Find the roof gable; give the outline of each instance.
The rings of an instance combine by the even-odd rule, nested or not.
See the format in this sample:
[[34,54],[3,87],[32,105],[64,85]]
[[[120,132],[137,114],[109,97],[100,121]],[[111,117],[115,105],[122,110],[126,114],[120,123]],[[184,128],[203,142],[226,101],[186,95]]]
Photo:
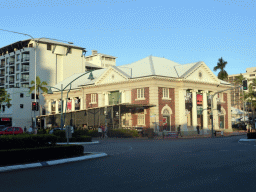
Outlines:
[[203,82],[208,83],[214,83],[219,84],[220,82],[220,81],[208,67],[204,62],[198,62],[194,64],[190,64],[190,68],[180,77],[182,77],[187,80]]
[[118,82],[127,81],[129,77],[129,76],[121,71],[121,70],[114,66],[109,67],[100,77],[99,77],[95,83],[95,85],[106,84],[108,84]]

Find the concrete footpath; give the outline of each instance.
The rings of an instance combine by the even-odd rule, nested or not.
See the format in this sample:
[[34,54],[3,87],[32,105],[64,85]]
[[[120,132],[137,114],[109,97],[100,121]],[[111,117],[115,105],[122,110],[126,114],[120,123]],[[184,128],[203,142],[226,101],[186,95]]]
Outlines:
[[[72,162],[85,160],[97,158],[104,157],[108,155],[106,153],[98,152],[84,152],[84,156],[70,158],[55,160],[41,162],[26,164],[16,165],[0,167],[0,172],[14,171],[15,170],[32,168],[39,167],[49,166],[66,163]],[[97,144],[100,142],[98,141],[94,141],[92,142],[84,142],[68,143],[71,144],[87,145],[92,144]],[[59,144],[68,144],[66,143],[56,143]]]

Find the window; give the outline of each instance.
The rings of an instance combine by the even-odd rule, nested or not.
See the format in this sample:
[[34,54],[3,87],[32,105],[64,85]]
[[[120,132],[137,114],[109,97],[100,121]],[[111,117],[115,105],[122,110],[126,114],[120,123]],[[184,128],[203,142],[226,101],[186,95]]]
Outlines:
[[20,69],[19,65],[20,66],[18,63],[16,66],[16,71],[19,71]]
[[[35,99],[35,96],[34,95],[36,94],[32,93],[31,95],[31,99]],[[36,99],[38,99],[38,95],[36,95]]]
[[47,44],[47,50],[50,50],[51,52],[51,44]]
[[19,74],[16,74],[16,80],[19,80]]
[[72,49],[69,47],[68,46],[67,50],[68,48],[67,53],[71,54],[72,53]]
[[30,46],[28,47],[33,47],[33,43],[32,43],[28,45]]
[[163,98],[169,98],[169,88],[164,88],[162,89],[163,91]]
[[16,83],[16,88],[19,88],[19,83]]
[[17,55],[16,56],[16,61],[20,61],[20,54],[19,54]]
[[20,93],[20,98],[23,98],[24,96],[24,94],[22,93]]
[[252,76],[255,76],[255,74],[250,74],[250,78]]
[[2,110],[4,113],[5,109],[5,105],[2,105]]
[[23,108],[23,104],[20,104],[20,108]]
[[96,94],[91,94],[91,103],[96,103]]
[[139,114],[137,118],[137,125],[145,125],[145,115],[143,114]]
[[144,99],[145,98],[144,95],[144,88],[140,88],[142,89],[137,89],[137,99]]
[[6,76],[6,84],[8,81],[8,76]]
[[6,74],[10,73],[8,71],[8,67],[6,67]]

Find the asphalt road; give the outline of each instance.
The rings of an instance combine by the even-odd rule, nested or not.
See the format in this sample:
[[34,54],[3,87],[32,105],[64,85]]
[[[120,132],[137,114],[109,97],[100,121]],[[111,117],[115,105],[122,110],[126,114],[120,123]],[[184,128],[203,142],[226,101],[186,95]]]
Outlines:
[[83,192],[88,191],[95,192],[99,191],[108,192],[166,191],[188,191],[192,192],[231,191],[255,191],[255,185],[254,181],[256,170],[256,148],[255,143],[238,143],[239,138],[245,138],[245,136],[234,136],[236,137],[188,139],[172,140],[149,140],[127,139],[110,139],[102,141],[100,144],[85,146],[85,151],[105,152],[110,155],[107,157],[60,165],[16,171],[0,173],[0,192],[22,191],[45,192],[66,191]]

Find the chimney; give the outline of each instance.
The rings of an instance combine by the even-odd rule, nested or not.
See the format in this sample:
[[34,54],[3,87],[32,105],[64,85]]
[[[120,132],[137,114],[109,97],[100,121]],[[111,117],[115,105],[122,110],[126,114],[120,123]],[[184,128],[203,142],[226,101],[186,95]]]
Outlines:
[[92,55],[96,55],[97,54],[97,50],[92,50]]

